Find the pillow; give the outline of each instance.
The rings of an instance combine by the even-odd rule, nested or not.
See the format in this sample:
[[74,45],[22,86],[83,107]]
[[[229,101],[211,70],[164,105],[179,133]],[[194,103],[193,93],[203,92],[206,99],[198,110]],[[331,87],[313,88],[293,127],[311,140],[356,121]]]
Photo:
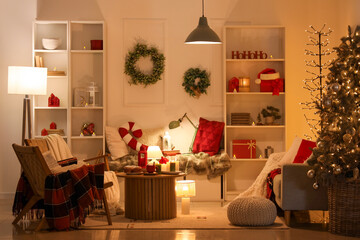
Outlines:
[[148,146],[159,146],[162,150],[162,136],[163,136],[165,132],[165,128],[154,128],[152,129],[143,129],[142,131],[143,135],[137,140],[140,142]]
[[51,152],[49,151],[47,151],[43,153],[42,154],[44,158],[46,163],[50,170],[55,168],[57,167],[61,167],[57,162],[55,158]]
[[[303,152],[304,151],[299,151],[299,149],[303,141],[305,141],[302,149],[307,146],[308,143],[306,142],[310,142],[312,141],[305,140],[296,136],[291,146],[285,154],[281,160],[281,165],[287,164],[289,163],[293,163],[299,152],[299,155],[297,159],[300,163],[301,159],[302,159],[306,160],[311,154],[312,153],[311,150]],[[311,143],[315,144],[314,142]]]
[[193,146],[193,153],[204,152],[210,154],[208,155],[213,155],[217,153],[218,153],[224,127],[224,122],[211,121],[205,120],[207,119],[200,118],[199,122],[199,126],[196,134]]
[[107,146],[110,152],[112,160],[114,160],[122,157],[129,154],[129,152],[126,144],[121,137],[117,129],[117,128],[106,126],[105,129],[105,134]]
[[316,147],[316,143],[312,141],[302,139],[301,143],[298,150],[293,162],[294,163],[303,163],[309,158],[312,153],[312,148]]

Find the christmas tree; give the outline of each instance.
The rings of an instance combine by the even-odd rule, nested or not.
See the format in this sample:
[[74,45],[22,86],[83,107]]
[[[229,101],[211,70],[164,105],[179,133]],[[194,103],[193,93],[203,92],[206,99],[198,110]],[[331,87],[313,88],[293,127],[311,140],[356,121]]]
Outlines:
[[316,104],[321,120],[321,128],[318,132],[317,147],[313,149],[313,154],[308,161],[309,165],[314,168],[308,172],[308,177],[315,177],[316,181],[313,188],[317,188],[319,182],[328,185],[336,181],[344,181],[357,179],[359,175],[360,145],[360,74],[359,70],[360,66],[360,28],[358,25],[353,33],[350,27],[348,29],[348,36],[341,38],[342,42],[339,47],[334,48],[337,54],[337,58],[331,63],[330,69],[322,96],[322,104]]

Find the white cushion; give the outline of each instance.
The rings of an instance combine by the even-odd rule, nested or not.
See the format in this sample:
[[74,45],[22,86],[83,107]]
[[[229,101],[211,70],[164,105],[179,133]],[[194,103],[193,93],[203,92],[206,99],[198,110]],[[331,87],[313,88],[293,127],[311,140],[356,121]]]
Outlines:
[[293,162],[301,144],[302,140],[303,139],[296,136],[294,139],[292,144],[288,151],[285,154],[281,160],[280,165],[283,165],[289,163],[293,163]]
[[119,133],[117,128],[108,126],[106,126],[105,131],[107,146],[111,154],[111,158],[114,160],[122,157],[129,154],[129,152],[126,144],[121,137]]

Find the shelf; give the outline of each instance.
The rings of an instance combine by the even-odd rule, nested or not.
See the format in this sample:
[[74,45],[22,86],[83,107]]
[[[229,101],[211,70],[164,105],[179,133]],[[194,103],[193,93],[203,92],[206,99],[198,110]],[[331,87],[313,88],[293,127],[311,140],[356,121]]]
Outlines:
[[258,125],[254,126],[250,125],[226,125],[226,128],[231,129],[239,128],[239,129],[241,128],[248,129],[252,128],[257,129],[264,129],[269,128],[267,129],[281,128],[285,128],[285,125]]
[[62,75],[64,76],[47,76],[48,79],[65,79],[69,76],[66,75]]
[[98,54],[102,54],[103,52],[103,50],[71,50],[71,53],[80,53],[91,54],[95,54],[93,53]]
[[273,59],[269,58],[271,59],[226,59],[226,62],[283,62],[286,60],[282,58],[280,59]]
[[266,162],[267,160],[267,158],[254,158],[252,159],[232,159],[229,161],[234,162]]
[[[36,138],[45,138],[46,136],[37,135],[37,136],[34,137]],[[66,136],[60,136],[65,139],[68,137]]]
[[84,137],[76,136],[72,136],[71,139],[78,140],[89,140],[98,139],[102,139],[105,137],[101,135],[98,136],[82,136]]
[[[273,92],[226,92],[226,95],[268,95],[273,96],[272,93]],[[279,95],[285,95],[285,92],[280,92]]]
[[104,108],[102,107],[71,107],[72,110],[101,110]]
[[35,49],[34,52],[37,53],[66,53],[69,51],[65,50],[53,50],[39,49]]
[[35,110],[67,110],[67,107],[34,107]]

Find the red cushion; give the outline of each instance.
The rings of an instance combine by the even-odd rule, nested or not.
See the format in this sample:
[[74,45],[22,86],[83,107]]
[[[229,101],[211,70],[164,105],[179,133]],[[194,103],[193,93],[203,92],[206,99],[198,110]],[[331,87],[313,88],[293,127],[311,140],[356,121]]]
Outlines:
[[302,140],[297,153],[294,159],[293,163],[304,163],[312,153],[312,148],[316,147],[316,143],[312,141],[306,140],[302,139],[304,140]]
[[211,121],[201,118],[200,117],[198,130],[194,141],[193,148],[193,153],[204,152],[210,154],[208,155],[213,155],[217,153],[218,153],[224,127],[224,122]]

